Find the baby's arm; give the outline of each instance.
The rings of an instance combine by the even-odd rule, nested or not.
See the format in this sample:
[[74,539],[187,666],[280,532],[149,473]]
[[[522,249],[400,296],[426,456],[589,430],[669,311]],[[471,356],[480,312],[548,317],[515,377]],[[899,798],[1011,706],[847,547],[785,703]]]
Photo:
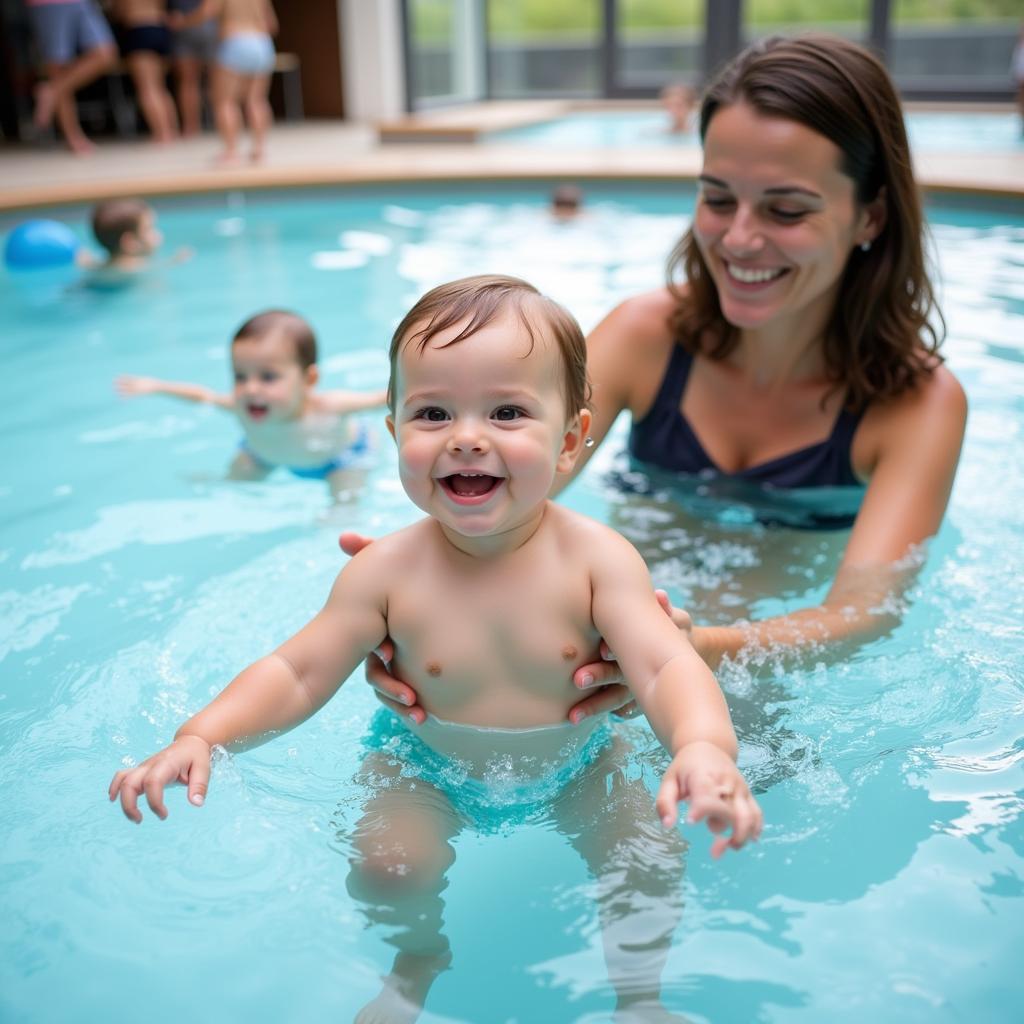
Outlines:
[[163,800],[163,788],[177,781],[188,785],[190,802],[201,805],[209,777],[211,748],[217,744],[240,750],[258,744],[297,725],[322,708],[368,652],[381,642],[387,631],[383,575],[371,551],[350,561],[340,574],[323,609],[305,627],[270,654],[244,669],[213,701],[179,728],[172,744],[133,769],[117,772],[108,788],[111,801],[120,797],[124,814],[137,823],[142,820],[137,801],[143,792],[151,808],[161,819],[168,815]]
[[344,415],[384,407],[386,403],[386,391],[360,392],[337,390],[319,392],[319,399],[322,408],[326,411],[340,415]]
[[216,392],[202,385],[164,381],[155,378],[125,375],[116,378],[115,387],[121,397],[131,397],[151,394],[164,395],[195,403],[210,404],[226,409],[234,409],[234,401],[232,396]]
[[[647,570],[638,552],[625,540],[609,530],[607,542],[592,547],[593,614],[595,625],[617,656],[631,690],[662,744],[674,755],[657,796],[657,809],[666,827],[676,824],[678,802],[689,802],[688,822],[706,819],[709,827],[717,836],[711,851],[716,858],[729,846],[737,849],[760,832],[763,817],[735,763],[737,743],[725,699],[710,669],[659,606]],[[731,837],[718,835],[731,826]]]

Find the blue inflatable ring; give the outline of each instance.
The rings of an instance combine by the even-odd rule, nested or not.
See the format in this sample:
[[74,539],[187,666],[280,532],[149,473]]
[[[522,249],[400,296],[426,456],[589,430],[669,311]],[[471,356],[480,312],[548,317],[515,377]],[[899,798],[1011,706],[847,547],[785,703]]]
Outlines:
[[34,219],[19,224],[8,237],[4,252],[4,262],[10,268],[15,270],[59,267],[73,264],[80,244],[73,230],[61,222],[44,219]]

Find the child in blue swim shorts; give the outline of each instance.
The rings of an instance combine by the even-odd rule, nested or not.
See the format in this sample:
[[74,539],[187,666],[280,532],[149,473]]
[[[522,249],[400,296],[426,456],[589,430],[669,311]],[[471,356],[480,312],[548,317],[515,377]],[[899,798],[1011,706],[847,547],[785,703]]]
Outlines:
[[224,150],[217,160],[228,165],[237,161],[237,144],[243,109],[253,142],[249,158],[254,162],[262,160],[266,135],[273,117],[267,98],[275,57],[272,37],[277,31],[277,19],[270,0],[204,0],[201,4],[188,14],[174,13],[168,17],[172,29],[181,30],[196,26],[211,18],[217,19],[219,35],[212,85],[212,98],[216,125],[224,144]]
[[370,447],[366,429],[353,414],[385,405],[386,392],[315,391],[319,376],[316,339],[311,326],[296,313],[271,309],[251,317],[237,331],[230,346],[234,383],[232,394],[219,393],[203,385],[165,381],[147,377],[123,376],[116,381],[117,392],[126,397],[150,394],[166,395],[186,401],[216,405],[237,417],[244,435],[229,472],[231,479],[260,480],[280,466],[303,478],[326,480],[336,495],[353,488],[350,470],[364,465]]

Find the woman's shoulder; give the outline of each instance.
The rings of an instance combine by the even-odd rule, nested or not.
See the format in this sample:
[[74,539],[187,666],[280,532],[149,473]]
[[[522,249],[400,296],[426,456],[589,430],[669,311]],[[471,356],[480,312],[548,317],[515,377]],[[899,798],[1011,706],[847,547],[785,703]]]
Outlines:
[[865,414],[863,428],[857,443],[866,463],[875,464],[883,453],[913,449],[919,451],[922,445],[959,450],[967,417],[967,399],[964,389],[954,374],[944,365],[938,365],[914,386],[883,402],[870,406]]
[[877,411],[881,419],[905,421],[924,419],[947,418],[962,419],[966,417],[967,404],[966,393],[956,376],[943,364],[939,364],[928,373],[922,375],[916,384],[880,405]]
[[671,337],[670,318],[678,307],[681,293],[673,293],[667,286],[656,290],[643,293],[625,299],[610,312],[603,323],[613,322],[637,336],[657,338]]
[[626,299],[614,308],[594,329],[588,338],[588,350],[621,351],[632,359],[652,357],[660,361],[675,342],[675,334],[670,320],[679,303],[679,298],[665,287],[655,291],[639,294]]

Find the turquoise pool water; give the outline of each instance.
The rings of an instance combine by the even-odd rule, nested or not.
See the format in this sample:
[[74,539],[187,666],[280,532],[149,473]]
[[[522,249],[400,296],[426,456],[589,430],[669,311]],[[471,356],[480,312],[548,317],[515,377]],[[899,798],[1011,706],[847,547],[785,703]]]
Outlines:
[[[195,205],[158,204],[168,252],[193,245],[191,262],[162,265],[127,290],[97,292],[48,276],[0,276],[3,334],[0,578],[0,822],[0,1019],[7,1021],[347,1021],[376,991],[393,953],[346,891],[346,833],[359,813],[361,792],[353,782],[374,700],[357,678],[314,720],[261,748],[218,763],[207,805],[196,811],[174,790],[168,820],[132,827],[104,796],[113,770],[154,750],[241,667],[297,628],[320,605],[341,562],[335,539],[341,527],[379,534],[417,516],[397,484],[393,455],[378,425],[379,463],[357,502],[333,509],[322,486],[280,474],[261,484],[232,485],[222,479],[237,433],[223,415],[161,399],[118,400],[111,385],[118,372],[137,372],[227,387],[226,342],[242,318],[271,304],[293,307],[310,318],[320,335],[326,384],[371,388],[385,381],[385,342],[402,312],[430,284],[484,268],[526,275],[572,307],[588,328],[623,295],[660,284],[663,258],[690,215],[692,192],[649,186],[587,187],[587,216],[566,227],[546,219],[547,187],[216,196]],[[896,631],[836,665],[815,658],[791,671],[766,660],[724,673],[747,772],[758,788],[768,825],[758,847],[712,864],[706,834],[686,830],[685,909],[664,973],[667,1006],[695,1022],[1017,1022],[1024,995],[1018,956],[1024,931],[1024,596],[1020,587],[1024,496],[1024,216],[949,208],[931,209],[950,327],[949,360],[971,396],[970,430],[949,513]],[[612,1009],[590,881],[579,859],[546,818],[500,830],[462,832],[444,900],[455,963],[431,991],[423,1021],[597,1023]],[[624,497],[608,484],[614,442],[566,500],[624,530],[644,550],[656,579],[703,622],[805,605],[827,586],[843,537],[693,520],[662,497]],[[620,729],[636,749],[630,772],[652,787],[664,759],[644,724],[633,721]]]
[[[666,116],[662,111],[638,111],[624,112],[600,111],[576,112],[548,122],[486,134],[485,141],[494,144],[517,144],[560,148],[651,147],[699,146],[696,131],[674,135],[666,131]],[[912,147],[917,150],[944,151],[1012,152],[1024,149],[1019,117],[1013,113],[955,113],[914,111],[907,114],[906,122]]]

